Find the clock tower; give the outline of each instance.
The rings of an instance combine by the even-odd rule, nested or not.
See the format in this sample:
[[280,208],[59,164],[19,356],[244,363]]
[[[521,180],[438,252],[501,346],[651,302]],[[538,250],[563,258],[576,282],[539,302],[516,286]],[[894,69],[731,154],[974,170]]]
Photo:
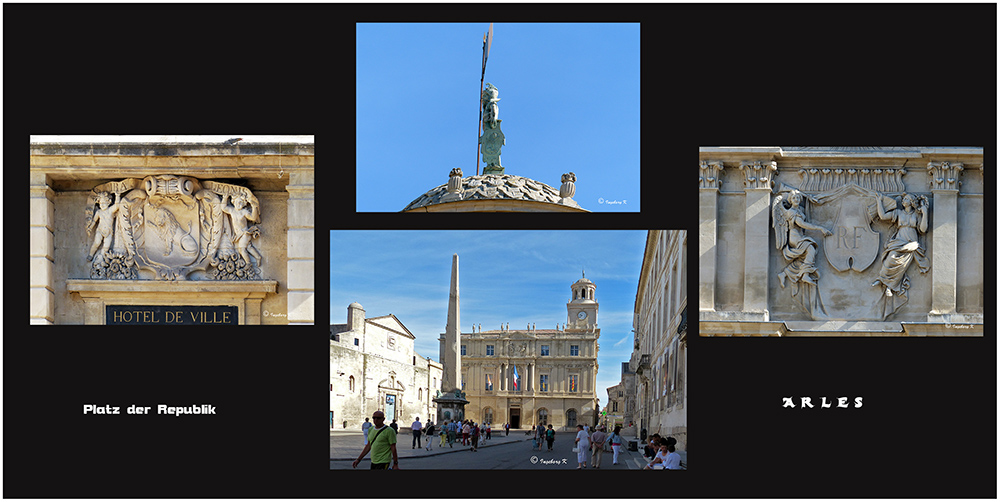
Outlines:
[[596,284],[586,278],[584,273],[582,278],[571,285],[572,296],[571,299],[567,304],[567,327],[582,329],[592,327],[597,324],[597,316],[599,305],[595,299]]

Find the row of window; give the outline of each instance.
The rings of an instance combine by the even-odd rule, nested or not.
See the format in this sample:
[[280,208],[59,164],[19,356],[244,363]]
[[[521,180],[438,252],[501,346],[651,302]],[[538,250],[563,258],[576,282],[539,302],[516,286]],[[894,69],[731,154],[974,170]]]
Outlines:
[[[549,392],[549,375],[542,373],[539,377],[539,392]],[[569,375],[568,387],[570,392],[578,392],[579,375]],[[494,385],[493,374],[487,373],[485,376],[485,381],[484,390],[489,391],[494,391]],[[513,380],[513,390],[523,390],[521,378],[519,377]],[[465,390],[465,378],[463,374],[462,381],[462,390]]]
[[[550,356],[550,345],[540,345],[540,356]],[[492,356],[496,355],[495,350],[495,345],[486,345],[486,356]],[[570,356],[579,356],[579,345],[570,345]],[[461,345],[461,355],[467,355],[467,345]]]
[[[482,423],[493,424],[494,422],[494,410],[489,407],[485,407],[482,413]],[[568,427],[575,427],[577,422],[577,413],[575,409],[568,409],[565,414]],[[537,410],[537,423],[542,424],[548,424],[548,417],[549,411],[545,408],[541,408]]]

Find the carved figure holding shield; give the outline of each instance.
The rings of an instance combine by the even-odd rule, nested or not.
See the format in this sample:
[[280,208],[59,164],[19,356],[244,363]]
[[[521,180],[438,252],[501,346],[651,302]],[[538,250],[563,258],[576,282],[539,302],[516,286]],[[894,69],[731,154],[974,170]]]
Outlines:
[[820,313],[826,314],[819,297],[818,284],[820,276],[815,264],[817,249],[817,242],[805,234],[804,230],[820,231],[827,236],[832,235],[832,231],[807,221],[804,212],[800,206],[803,196],[797,189],[788,193],[776,196],[772,208],[772,225],[774,229],[776,247],[790,263],[777,275],[783,289],[787,278],[793,285],[792,295],[794,300],[814,318],[820,317]]
[[921,196],[918,203],[914,196],[908,193],[903,195],[900,208],[896,208],[896,201],[888,197],[888,208],[883,201],[883,197],[877,197],[875,206],[879,220],[891,222],[893,233],[882,254],[882,266],[877,279],[871,285],[876,286],[880,284],[885,286],[885,296],[904,295],[909,287],[909,279],[904,275],[910,263],[915,259],[922,273],[926,273],[930,267],[923,248],[918,241],[918,233],[926,233],[928,222],[929,202],[926,196]]
[[111,197],[109,192],[100,192],[97,197],[100,208],[95,211],[93,219],[89,221],[86,228],[89,235],[96,225],[97,231],[93,243],[87,256],[87,261],[92,261],[98,248],[101,248],[103,254],[107,255],[111,249],[114,230],[115,216],[119,209],[120,205],[120,192],[115,193],[116,201],[113,205],[111,202]]
[[[256,258],[258,267],[262,259],[252,242],[253,238],[259,237],[259,229],[257,225],[248,225],[248,221],[255,223],[259,222],[259,209],[254,203],[247,207],[248,201],[243,194],[232,195],[225,193],[221,202],[222,211],[230,215],[233,231],[232,241],[237,251],[246,264],[251,264],[248,253]],[[231,205],[227,203],[229,199],[233,200]]]

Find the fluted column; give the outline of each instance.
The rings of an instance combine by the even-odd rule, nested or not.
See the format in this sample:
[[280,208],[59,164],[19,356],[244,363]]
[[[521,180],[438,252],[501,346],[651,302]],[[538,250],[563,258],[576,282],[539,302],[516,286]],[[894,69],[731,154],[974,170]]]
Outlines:
[[750,313],[763,313],[763,320],[768,320],[768,303],[769,223],[771,186],[777,171],[776,161],[743,161],[739,168],[744,173],[745,209],[745,240],[744,263],[745,267],[744,284],[744,311]]
[[718,202],[719,190],[721,183],[720,177],[724,168],[722,161],[700,161],[699,190],[699,248],[700,253],[699,272],[699,309],[705,311],[715,311],[715,291],[717,267]]
[[963,163],[929,162],[927,167],[930,178],[930,186],[933,196],[933,202],[930,218],[932,260],[931,273],[932,294],[930,316],[955,314],[957,303],[958,209],[958,196],[961,183],[959,179],[964,168]]

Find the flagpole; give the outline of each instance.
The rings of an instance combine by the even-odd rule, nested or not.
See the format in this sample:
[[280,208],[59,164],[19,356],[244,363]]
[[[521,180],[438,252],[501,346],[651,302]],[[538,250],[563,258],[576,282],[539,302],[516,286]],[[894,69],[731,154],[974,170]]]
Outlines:
[[479,139],[482,133],[482,97],[486,59],[486,34],[484,34],[483,45],[483,64],[481,78],[481,87],[479,95],[480,99],[479,114],[479,120],[477,136],[477,150],[476,173],[477,177],[479,174],[479,156],[481,147],[481,143]]
[[482,97],[486,64],[492,40],[492,22],[490,25],[488,33],[484,33],[483,46],[483,60],[481,78],[481,87],[479,95],[480,99],[479,114],[479,123],[477,127],[477,151],[476,174],[478,177],[479,171],[479,156],[481,148],[480,138],[482,133],[482,114],[483,104]]

